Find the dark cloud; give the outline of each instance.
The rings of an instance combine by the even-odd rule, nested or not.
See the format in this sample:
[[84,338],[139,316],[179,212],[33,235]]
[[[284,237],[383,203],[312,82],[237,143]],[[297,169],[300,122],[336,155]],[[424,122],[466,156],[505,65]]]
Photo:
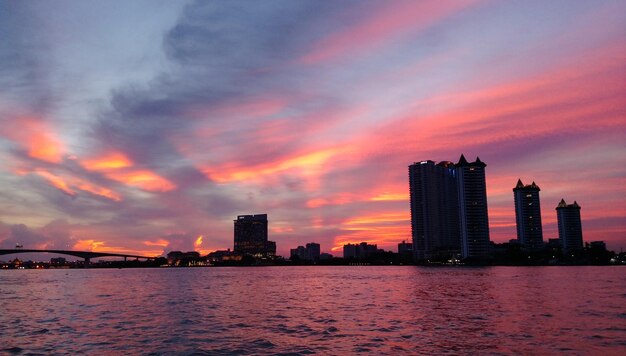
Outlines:
[[19,110],[29,113],[42,113],[49,109],[54,102],[54,96],[49,84],[49,69],[52,61],[49,49],[49,33],[46,29],[47,25],[43,19],[33,9],[33,3],[18,1],[0,2],[0,86],[3,98],[19,104]]
[[[271,4],[251,1],[233,1],[228,3],[195,2],[186,7],[178,22],[163,38],[163,47],[169,59],[179,66],[170,71],[162,73],[145,86],[134,85],[116,89],[112,94],[110,108],[101,113],[97,124],[92,130],[92,136],[99,145],[100,151],[119,150],[128,154],[138,166],[152,170],[175,183],[181,192],[167,193],[158,198],[161,204],[148,207],[133,200],[115,203],[118,213],[114,220],[124,226],[136,219],[185,219],[184,214],[198,214],[193,209],[218,217],[232,215],[245,206],[245,198],[221,193],[176,146],[174,137],[194,146],[194,151],[207,152],[202,159],[217,163],[229,161],[248,163],[269,162],[296,152],[303,141],[292,139],[298,134],[326,119],[327,115],[312,120],[301,111],[282,118],[287,121],[272,134],[282,141],[268,145],[258,133],[266,119],[245,117],[235,124],[218,112],[220,108],[232,107],[270,95],[294,95],[294,88],[290,87],[289,61],[293,60],[298,52],[306,50],[312,41],[324,35],[324,27],[333,13],[348,4],[285,1]],[[314,111],[333,103],[333,98],[320,98],[303,104],[304,111]],[[197,126],[213,128],[218,134],[204,141],[194,136]],[[199,107],[207,113],[200,118],[190,116],[189,112]],[[74,204],[75,208],[63,207],[70,214],[81,204]],[[173,211],[172,206],[181,207]]]
[[280,66],[293,59],[293,55],[309,46],[312,41],[322,37],[326,31],[307,31],[312,25],[319,29],[328,24],[327,19],[338,10],[351,5],[345,2],[341,4],[330,2],[281,0],[272,2],[244,1],[215,2],[197,1],[187,7],[178,24],[170,30],[164,40],[164,48],[169,57],[184,65],[201,66],[203,70],[210,69],[220,73],[224,71],[228,74],[248,70],[258,71],[270,67]]
[[8,234],[5,230],[5,235],[0,243],[0,246],[7,248],[14,248],[18,243],[29,248],[34,248],[44,246],[49,240],[49,238],[43,234],[32,230],[23,224],[9,225]]
[[167,251],[164,251],[164,255],[165,254],[170,251],[184,251],[182,252],[190,251],[194,251],[194,243],[198,237],[188,233],[184,234],[169,234],[163,237],[170,243],[166,248]]
[[[297,73],[289,71],[289,63],[298,51],[303,51],[310,46],[310,42],[324,34],[323,29],[331,15],[346,4],[286,1],[269,3],[251,1],[211,2],[200,1],[187,6],[177,24],[164,36],[163,47],[168,56],[178,67],[157,77],[147,87],[127,87],[116,90],[111,99],[112,110],[103,112],[93,135],[105,146],[117,146],[146,164],[151,165],[165,161],[179,161],[183,159],[171,142],[171,136],[191,136],[195,128],[195,120],[188,115],[189,110],[200,107],[208,111],[201,124],[205,126],[214,126],[225,134],[204,144],[210,157],[210,147],[226,144],[244,145],[240,153],[263,151],[265,159],[283,154],[287,150],[294,150],[293,141],[289,141],[290,146],[274,148],[270,151],[256,141],[256,129],[263,121],[251,118],[236,125],[237,130],[228,130],[230,124],[220,113],[210,113],[213,108],[238,105],[271,94],[288,96],[297,93],[296,86],[290,86]],[[302,116],[297,114],[288,117],[296,122]],[[311,109],[315,109],[315,102],[305,104]],[[326,106],[328,98],[317,106]],[[256,145],[256,150],[247,149]]]

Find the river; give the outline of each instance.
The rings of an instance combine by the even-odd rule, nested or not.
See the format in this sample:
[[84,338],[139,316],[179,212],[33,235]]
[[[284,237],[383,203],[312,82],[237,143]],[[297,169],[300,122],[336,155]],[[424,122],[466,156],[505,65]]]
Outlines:
[[373,266],[304,266],[295,267],[27,270],[0,270],[0,352],[20,354],[36,353],[97,354],[287,354],[292,355],[397,354],[626,354],[626,267],[538,267],[430,268],[410,266],[385,267]]

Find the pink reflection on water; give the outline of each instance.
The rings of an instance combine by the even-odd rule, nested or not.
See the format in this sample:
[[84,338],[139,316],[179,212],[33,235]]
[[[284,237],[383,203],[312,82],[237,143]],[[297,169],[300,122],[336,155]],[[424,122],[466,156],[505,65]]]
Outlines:
[[550,354],[568,352],[577,354],[622,353],[626,346],[625,310],[626,276],[620,267],[505,267],[485,268],[341,267],[296,267],[87,270],[0,271],[1,295],[0,345],[11,352],[56,353],[192,353],[243,354],[310,353],[333,354],[426,354],[459,353]]

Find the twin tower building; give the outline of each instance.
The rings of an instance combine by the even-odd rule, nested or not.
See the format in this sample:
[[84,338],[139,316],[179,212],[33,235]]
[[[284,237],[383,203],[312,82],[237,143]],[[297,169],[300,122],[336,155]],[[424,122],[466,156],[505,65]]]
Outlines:
[[[482,260],[490,258],[490,243],[485,171],[486,164],[478,158],[473,162],[468,162],[462,154],[457,164],[447,161],[436,163],[430,160],[417,162],[409,166],[411,218],[414,260],[418,261],[429,260],[447,260],[460,254],[462,258],[472,260]],[[534,183],[525,185],[519,180],[514,190],[517,225],[518,242],[527,250],[539,250],[543,248],[543,238],[539,199],[539,187]],[[557,209],[557,215],[559,222],[559,239],[563,250],[567,252],[582,248],[582,235],[580,221],[580,206],[576,203],[569,205],[562,200]]]
[[415,163],[409,166],[411,217],[414,259],[418,261],[447,259],[460,253],[464,259],[486,259],[489,255],[490,242],[485,175],[485,164],[478,158],[470,164],[462,154],[457,164],[447,161],[436,163],[430,160]]

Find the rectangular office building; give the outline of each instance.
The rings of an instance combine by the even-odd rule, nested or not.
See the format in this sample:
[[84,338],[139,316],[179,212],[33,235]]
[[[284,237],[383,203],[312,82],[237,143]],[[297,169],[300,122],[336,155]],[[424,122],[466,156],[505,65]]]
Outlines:
[[268,225],[267,214],[258,214],[256,215],[240,215],[234,222],[234,251],[242,255],[250,255],[256,257],[271,257],[275,256],[276,250],[276,244],[272,241],[268,241]]

